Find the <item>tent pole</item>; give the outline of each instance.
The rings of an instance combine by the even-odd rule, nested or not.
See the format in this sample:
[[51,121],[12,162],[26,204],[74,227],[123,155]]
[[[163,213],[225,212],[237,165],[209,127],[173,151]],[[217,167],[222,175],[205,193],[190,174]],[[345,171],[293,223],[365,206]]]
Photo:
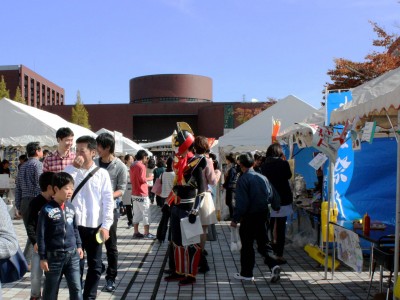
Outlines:
[[[396,287],[398,278],[399,262],[399,252],[400,224],[400,186],[399,182],[400,178],[400,145],[397,141],[397,170],[396,199],[396,214],[395,235],[395,242],[394,263],[394,287]],[[393,300],[398,299],[395,297],[395,293],[393,293]],[[397,135],[396,131],[394,135]]]
[[327,220],[325,248],[325,266],[324,279],[327,279],[328,267],[328,258],[329,246],[328,248],[329,242],[329,232],[330,212],[332,203],[332,199],[334,204],[334,172],[335,160],[332,158],[330,158],[329,174],[328,193],[328,203]]

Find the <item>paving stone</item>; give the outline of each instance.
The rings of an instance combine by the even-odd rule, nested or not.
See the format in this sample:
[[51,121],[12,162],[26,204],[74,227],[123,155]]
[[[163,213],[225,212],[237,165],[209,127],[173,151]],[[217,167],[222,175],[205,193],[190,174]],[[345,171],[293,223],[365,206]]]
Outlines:
[[[324,269],[305,253],[303,249],[292,244],[285,245],[285,254],[288,264],[282,266],[281,281],[274,284],[270,283],[270,272],[257,252],[254,273],[257,280],[253,283],[233,279],[233,274],[240,270],[240,252],[230,252],[230,233],[229,222],[223,221],[216,225],[218,236],[217,241],[207,242],[208,259],[211,270],[206,275],[198,274],[197,283],[192,286],[179,287],[177,282],[166,282],[162,279],[167,275],[162,273],[162,268],[168,268],[168,263],[164,265],[165,257],[168,246],[167,242],[160,244],[154,241],[132,239],[133,229],[126,229],[126,215],[118,223],[118,234],[119,266],[116,292],[108,293],[101,290],[105,284],[104,274],[100,280],[97,300],[120,299],[125,294],[127,299],[142,299],[146,300],[155,299],[171,300],[182,299],[205,299],[209,300],[220,299],[250,300],[257,299],[319,299],[332,299],[336,300],[347,299],[366,299],[369,282],[368,271],[358,274],[342,264],[336,271],[333,280],[329,272],[329,280],[324,280]],[[30,299],[30,285],[29,272],[20,282],[2,285],[3,299],[22,300]],[[22,220],[13,220],[14,225],[21,247],[25,245],[26,233]],[[160,210],[157,206],[151,205],[151,220],[155,220],[150,225],[150,232],[155,233],[161,216]],[[69,297],[69,293],[65,278],[60,283],[59,299],[65,299]],[[377,293],[379,285],[379,276],[375,276],[372,287],[372,294]],[[106,263],[105,247],[103,248],[103,259]]]

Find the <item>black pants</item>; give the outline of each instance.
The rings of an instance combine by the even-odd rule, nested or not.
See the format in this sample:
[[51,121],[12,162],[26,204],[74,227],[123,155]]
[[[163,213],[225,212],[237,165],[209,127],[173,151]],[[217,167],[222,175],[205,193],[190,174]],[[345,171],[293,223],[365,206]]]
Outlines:
[[117,276],[118,260],[117,237],[117,226],[119,214],[117,210],[115,208],[114,210],[114,221],[109,231],[109,238],[105,243],[107,254],[107,258],[108,264],[106,274],[106,280],[111,280],[115,281],[115,279]]
[[157,195],[156,196],[156,202],[159,207],[163,207],[166,198],[163,198]]
[[128,221],[128,225],[133,225],[132,220],[133,218],[133,214],[132,205],[125,205],[126,213]]
[[170,208],[162,213],[162,216],[157,229],[157,238],[160,242],[164,242],[168,230],[169,220],[171,215]]
[[[270,221],[269,230],[271,231],[271,235],[273,243],[272,246],[274,251],[278,257],[282,257],[283,255],[285,242],[286,226],[287,217],[271,217]],[[276,241],[274,241],[273,236],[274,229],[275,225],[276,222]]]
[[258,252],[265,258],[265,262],[271,270],[277,263],[273,258],[269,257],[266,246],[267,239],[266,238],[266,229],[265,225],[267,214],[263,212],[263,213],[252,214],[241,218],[239,232],[242,244],[240,262],[241,260],[241,270],[240,274],[245,277],[253,277],[253,270],[255,262],[255,254],[253,245],[255,240],[257,242]]
[[[95,236],[99,228],[92,228],[80,226],[78,228],[79,232],[82,242],[82,249],[86,252],[86,256],[88,267],[85,284],[83,290],[83,299],[96,299],[97,294],[97,290],[101,275],[102,261],[101,262],[102,254],[102,244],[97,243]],[[80,264],[81,280],[82,282],[82,278],[84,269],[84,259],[81,259]]]

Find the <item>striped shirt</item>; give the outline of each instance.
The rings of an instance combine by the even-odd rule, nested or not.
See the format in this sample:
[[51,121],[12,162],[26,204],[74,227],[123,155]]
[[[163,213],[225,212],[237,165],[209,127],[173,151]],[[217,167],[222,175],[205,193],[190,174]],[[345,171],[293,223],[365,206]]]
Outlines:
[[60,156],[59,152],[56,149],[55,151],[51,153],[44,159],[43,164],[43,172],[47,172],[49,171],[57,173],[63,171],[67,165],[72,165],[76,155],[74,152],[68,151],[66,155],[64,157]]
[[30,157],[29,160],[22,164],[18,172],[16,181],[15,204],[17,209],[20,210],[20,207],[22,198],[26,198],[30,197],[33,198],[40,194],[41,192],[39,184],[39,177],[43,172],[43,164],[35,157]]

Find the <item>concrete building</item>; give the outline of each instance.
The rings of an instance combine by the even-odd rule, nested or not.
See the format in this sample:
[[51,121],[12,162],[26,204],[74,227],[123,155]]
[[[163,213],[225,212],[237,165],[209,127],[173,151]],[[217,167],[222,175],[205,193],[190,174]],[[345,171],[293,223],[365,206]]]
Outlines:
[[18,86],[20,88],[22,97],[25,99],[27,105],[35,107],[57,106],[64,105],[64,98],[65,94],[64,89],[58,86],[52,82],[26,67],[22,65],[9,65],[7,66],[0,66],[0,78],[3,76],[10,94],[10,98],[14,99],[16,92]]
[[[190,125],[196,135],[218,138],[228,130],[232,129],[239,125],[239,121],[235,118],[234,113],[237,108],[251,110],[268,107],[271,103],[212,102],[212,79],[204,76],[184,74],[166,74],[164,75],[152,75],[133,78],[129,81],[130,95],[130,104],[100,104],[84,105],[89,114],[89,122],[94,132],[102,128],[118,131],[136,142],[150,142],[159,140],[171,135],[176,128],[176,122],[183,121]],[[61,107],[53,106],[47,106],[42,108],[71,121],[72,105],[65,105]]]

